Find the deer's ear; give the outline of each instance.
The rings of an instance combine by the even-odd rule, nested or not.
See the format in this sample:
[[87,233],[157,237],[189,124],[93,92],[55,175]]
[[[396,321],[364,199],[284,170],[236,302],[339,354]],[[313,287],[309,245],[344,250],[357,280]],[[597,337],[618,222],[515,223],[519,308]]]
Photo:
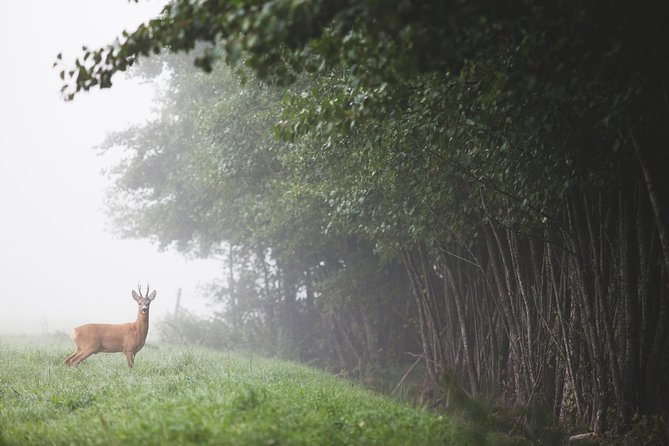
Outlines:
[[156,298],[156,293],[157,293],[155,289],[153,292],[152,291],[148,297],[149,301],[151,301]]
[[135,301],[139,301],[140,297],[133,289],[132,294],[132,296]]

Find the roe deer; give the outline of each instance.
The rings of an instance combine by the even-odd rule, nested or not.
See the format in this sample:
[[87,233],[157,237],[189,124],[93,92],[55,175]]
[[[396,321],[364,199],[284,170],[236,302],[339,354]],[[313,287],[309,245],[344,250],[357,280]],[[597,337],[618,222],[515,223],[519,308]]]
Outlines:
[[135,322],[123,324],[87,324],[74,328],[71,338],[76,345],[76,351],[65,360],[65,364],[72,366],[77,365],[91,355],[100,352],[123,352],[126,356],[128,367],[132,369],[135,355],[144,345],[147,336],[149,324],[149,309],[151,301],[155,298],[156,294],[155,290],[149,294],[149,287],[147,283],[146,295],[142,297],[141,285],[138,285],[139,294],[132,290],[132,297],[139,305],[137,318]]

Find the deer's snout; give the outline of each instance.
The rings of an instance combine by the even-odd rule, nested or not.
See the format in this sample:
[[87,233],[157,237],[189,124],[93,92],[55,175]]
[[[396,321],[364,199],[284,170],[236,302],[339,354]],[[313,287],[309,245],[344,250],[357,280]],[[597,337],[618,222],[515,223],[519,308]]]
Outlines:
[[148,305],[144,306],[145,305],[141,306],[141,312],[144,314],[148,313],[149,309],[149,306]]

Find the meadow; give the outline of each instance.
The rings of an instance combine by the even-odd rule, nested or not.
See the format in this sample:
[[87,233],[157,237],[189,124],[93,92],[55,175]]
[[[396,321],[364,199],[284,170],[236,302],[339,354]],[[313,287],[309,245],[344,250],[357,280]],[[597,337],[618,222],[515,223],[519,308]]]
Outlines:
[[0,341],[0,445],[130,445],[205,444],[228,445],[434,445],[499,444],[510,440],[452,420],[445,416],[398,402],[363,388],[352,382],[297,364],[279,360],[193,348],[148,345],[138,354],[134,369],[128,370],[122,354],[100,354],[93,356],[76,368],[67,368],[62,362],[72,348],[65,342],[42,344],[25,343],[21,345]]

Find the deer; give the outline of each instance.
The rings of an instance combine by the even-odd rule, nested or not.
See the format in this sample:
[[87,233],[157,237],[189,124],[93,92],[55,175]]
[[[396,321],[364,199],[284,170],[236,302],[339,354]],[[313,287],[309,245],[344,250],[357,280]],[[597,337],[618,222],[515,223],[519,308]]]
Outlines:
[[138,303],[138,314],[135,322],[120,324],[101,324],[95,323],[79,326],[73,329],[71,337],[76,347],[75,352],[65,359],[64,363],[69,366],[76,366],[90,356],[100,352],[110,353],[123,352],[126,357],[128,368],[132,369],[136,353],[144,346],[149,326],[149,306],[156,296],[156,289],[149,294],[149,286],[147,282],[146,294],[142,296],[141,283],[138,287],[139,294],[132,289],[132,298]]

